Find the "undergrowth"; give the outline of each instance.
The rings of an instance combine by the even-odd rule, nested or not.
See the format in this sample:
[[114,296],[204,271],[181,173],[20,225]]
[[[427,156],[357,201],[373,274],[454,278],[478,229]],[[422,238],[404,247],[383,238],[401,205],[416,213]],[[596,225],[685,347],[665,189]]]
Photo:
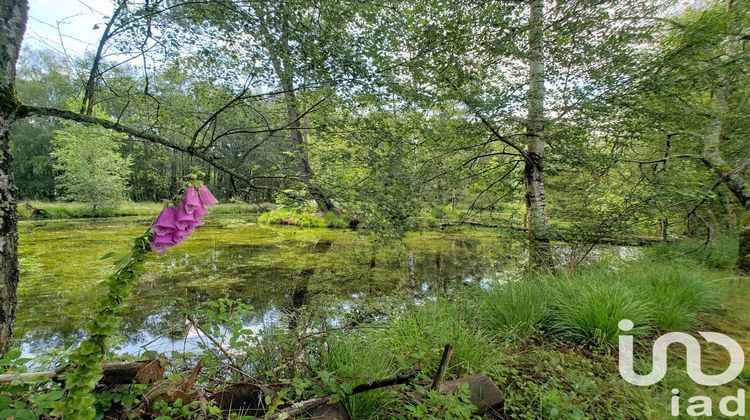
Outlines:
[[[290,315],[286,326],[267,330],[260,336],[242,327],[242,306],[226,301],[200,313],[204,331],[230,334],[224,341],[235,365],[242,366],[260,382],[275,384],[276,397],[266,401],[272,410],[294,401],[332,394],[342,401],[353,418],[467,418],[471,410],[464,392],[442,396],[426,389],[437,366],[444,346],[449,343],[455,348],[446,379],[453,379],[479,373],[488,375],[505,394],[505,403],[500,416],[507,418],[668,418],[672,387],[692,395],[724,396],[740,387],[750,387],[748,368],[727,387],[699,388],[685,374],[684,363],[672,363],[664,381],[651,387],[636,387],[625,382],[618,374],[617,359],[618,321],[630,318],[636,326],[629,333],[639,342],[636,366],[649,370],[653,337],[668,331],[694,332],[708,325],[721,332],[724,325],[731,325],[730,335],[750,333],[742,300],[726,298],[750,291],[747,279],[733,276],[723,258],[716,254],[731,246],[721,243],[716,251],[684,252],[693,245],[659,246],[644,250],[638,259],[616,264],[605,262],[573,270],[527,276],[485,290],[470,286],[450,296],[393,307],[385,318],[380,312],[368,320],[364,313],[355,324],[330,325],[337,314],[306,307]],[[399,386],[378,389],[355,395],[348,395],[356,385],[415,369],[418,373],[414,388]],[[223,382],[244,379],[233,370],[225,370],[229,362],[223,353],[205,349],[207,377],[221,377]],[[20,404],[32,405],[40,398],[28,390],[24,396],[0,400],[0,416]],[[195,362],[195,356],[172,358],[174,372],[187,372],[184,361]],[[210,391],[222,385],[204,379],[201,385]],[[709,371],[723,362],[719,359],[707,358]]]

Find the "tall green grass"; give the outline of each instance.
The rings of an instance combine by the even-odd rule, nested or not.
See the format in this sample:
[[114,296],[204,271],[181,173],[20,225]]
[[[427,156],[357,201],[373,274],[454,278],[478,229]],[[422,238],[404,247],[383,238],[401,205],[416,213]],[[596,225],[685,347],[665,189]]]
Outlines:
[[[324,358],[324,366],[329,370],[335,372],[338,380],[354,385],[390,376],[417,366],[421,373],[421,380],[428,379],[438,365],[445,345],[453,345],[453,354],[449,368],[449,377],[485,373],[498,377],[506,376],[509,357],[503,351],[503,340],[480,325],[476,306],[473,298],[463,296],[454,300],[443,299],[409,307],[401,313],[395,314],[379,328],[369,330],[362,334],[348,334],[337,336],[331,343],[328,351]],[[351,396],[346,399],[347,408],[353,418],[391,418],[393,413],[397,413],[401,398],[399,388],[370,391],[360,395]]]
[[676,259],[683,260],[689,260],[702,265],[708,268],[722,270],[730,270],[735,266],[738,249],[738,237],[735,235],[724,235],[716,238],[707,245],[704,240],[693,239],[685,240],[670,244],[664,243],[658,244],[651,247],[646,251],[646,256],[656,261],[672,260]]
[[553,290],[543,277],[532,277],[518,281],[514,281],[497,286],[490,290],[487,295],[482,297],[482,303],[479,310],[484,324],[494,331],[521,339],[529,337],[538,331],[542,323],[549,314],[549,307],[552,296]]
[[[703,317],[720,307],[726,272],[710,268],[700,255],[686,256],[671,250],[645,250],[639,259],[615,264],[606,263],[552,274],[532,275],[485,290],[466,290],[454,296],[407,306],[394,312],[371,328],[335,334],[328,341],[327,351],[322,355],[321,367],[334,374],[338,382],[351,386],[390,376],[416,365],[420,367],[420,381],[427,384],[439,361],[443,346],[450,343],[455,349],[448,373],[450,379],[478,373],[488,374],[506,394],[506,407],[509,417],[545,418],[559,416],[603,418],[654,418],[668,412],[669,397],[662,388],[649,389],[629,386],[623,382],[616,370],[616,358],[609,349],[617,345],[620,321],[628,318],[636,325],[628,334],[645,335],[670,330],[691,331],[698,327]],[[345,398],[346,406],[353,418],[391,418],[405,415],[403,387],[390,387]],[[682,377],[670,371],[670,379],[676,384]],[[747,381],[748,373],[743,371],[740,380]]]
[[495,335],[489,330],[484,328],[479,324],[477,307],[472,300],[459,298],[454,300],[440,300],[412,308],[400,316],[393,319],[387,329],[376,335],[384,344],[390,352],[407,356],[414,361],[419,360],[431,369],[438,364],[445,344],[451,344],[453,348],[453,356],[451,360],[451,367],[469,374],[493,370],[501,353],[495,341]]
[[602,265],[544,276],[534,276],[498,286],[479,299],[483,324],[493,331],[520,341],[538,333],[544,335],[598,346],[616,344],[619,333],[618,322],[623,319],[631,319],[637,327],[630,333],[638,335],[653,331],[687,331],[695,327],[701,315],[720,308],[723,274],[687,259],[659,260],[644,258],[628,263],[616,270],[607,265]]
[[660,330],[671,331],[686,331],[694,328],[700,315],[721,308],[721,286],[719,282],[721,275],[691,261],[685,260],[677,260],[670,262],[662,262],[658,264],[639,264],[627,268],[621,275],[625,282],[639,294],[639,299],[649,303],[653,309],[652,325]]
[[[323,356],[326,369],[332,372],[336,372],[337,378],[344,381],[352,386],[382,378],[388,377],[398,373],[399,361],[394,353],[385,350],[380,341],[367,340],[359,335],[350,335],[338,339]],[[397,401],[397,397],[389,389],[382,388],[347,397],[345,403],[348,411],[353,418],[381,418],[386,417],[385,413],[392,408]]]
[[616,344],[620,333],[618,323],[625,318],[632,321],[638,327],[629,333],[634,334],[645,333],[652,320],[653,308],[647,301],[640,299],[637,293],[623,284],[615,281],[603,281],[594,274],[576,276],[569,280],[561,280],[573,284],[564,284],[558,289],[549,320],[550,332],[554,335],[573,341],[600,346]]

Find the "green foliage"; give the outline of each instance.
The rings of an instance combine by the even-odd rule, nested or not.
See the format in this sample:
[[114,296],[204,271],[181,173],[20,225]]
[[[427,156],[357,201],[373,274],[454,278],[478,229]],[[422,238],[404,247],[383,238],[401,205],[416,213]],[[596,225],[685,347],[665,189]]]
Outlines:
[[200,401],[195,401],[188,403],[184,403],[180,397],[170,404],[164,401],[157,401],[154,405],[154,410],[161,415],[154,417],[157,420],[169,420],[177,418],[186,419],[196,419],[205,418],[205,414],[214,417],[221,417],[221,409],[210,404],[205,405]]
[[147,391],[148,386],[143,384],[133,384],[113,388],[95,393],[94,396],[96,399],[96,413],[107,413],[110,409],[120,407],[128,408],[133,407],[136,403],[140,402],[140,397]]
[[[450,344],[454,347],[451,368],[458,368],[467,374],[493,371],[499,367],[497,361],[500,357],[500,350],[493,340],[493,333],[476,326],[478,313],[470,299],[459,299],[452,301],[442,299],[435,302],[429,302],[414,308],[393,319],[382,339],[388,350],[396,354],[405,355],[408,359],[420,360],[424,366],[437,366],[445,344]],[[377,333],[373,336],[377,340]]]
[[[398,372],[400,367],[408,363],[399,360],[397,353],[383,351],[382,342],[375,342],[359,335],[353,335],[349,337],[340,337],[323,357],[323,364],[328,370],[336,372],[338,378],[345,383],[356,385],[360,382],[392,376]],[[377,389],[362,394],[350,396],[345,399],[346,407],[353,418],[369,418],[385,416],[387,412],[395,409],[398,402],[398,396],[386,389]]]
[[652,394],[654,390],[626,385],[617,372],[617,361],[614,356],[589,352],[585,349],[574,347],[552,340],[524,347],[522,353],[512,360],[509,368],[511,372],[503,389],[506,397],[505,407],[510,418],[661,418],[668,412],[666,407],[658,405],[666,405],[668,398],[662,400]]
[[713,269],[724,270],[732,269],[736,263],[738,248],[738,238],[733,235],[723,235],[706,244],[705,241],[694,239],[687,239],[679,241],[673,244],[659,244],[649,248],[648,253],[655,258],[664,259],[693,260],[692,261],[706,266]]
[[746,367],[742,371],[739,376],[739,379],[749,386],[750,386],[750,368]]
[[425,396],[424,399],[418,402],[407,400],[403,408],[404,415],[409,418],[422,419],[464,419],[473,418],[473,413],[476,409],[469,399],[470,394],[468,385],[464,384],[457,389],[456,392],[452,392],[441,394],[426,387],[416,387],[416,391]]
[[94,419],[96,412],[95,405],[96,399],[92,392],[102,375],[102,365],[109,350],[112,338],[119,330],[123,305],[130,295],[132,286],[143,274],[146,255],[150,252],[150,234],[148,233],[135,239],[132,250],[124,255],[117,257],[114,264],[120,267],[104,284],[108,292],[97,301],[97,312],[93,319],[87,324],[86,328],[89,335],[70,356],[70,364],[76,368],[65,375],[65,394],[61,400],[55,402],[53,415],[60,415],[78,419]]
[[326,227],[325,221],[322,218],[310,213],[304,213],[298,210],[283,209],[283,208],[261,214],[258,219],[259,223],[277,224],[297,226],[311,228],[322,228]]
[[72,123],[65,123],[62,129],[57,131],[52,142],[54,150],[51,154],[55,160],[54,168],[61,173],[58,177],[59,185],[67,199],[89,203],[94,214],[104,209],[110,210],[125,197],[127,177],[129,176],[131,163],[129,159],[123,158],[119,152],[120,142],[125,138],[102,128],[88,127]]
[[[721,275],[689,260],[670,261],[659,259],[656,264],[644,257],[614,270],[605,264],[555,276],[534,276],[497,286],[481,299],[481,311],[485,325],[494,331],[522,340],[534,335],[541,329],[543,334],[598,346],[611,346],[617,344],[618,322],[622,319],[631,319],[636,325],[635,334],[642,334],[654,329],[672,331],[690,331],[701,315],[712,312],[720,307]],[[659,248],[648,253],[664,254],[664,250]],[[670,253],[680,248],[684,245],[677,245]]]
[[14,177],[18,186],[22,198],[34,198],[41,199],[54,197],[55,187],[55,180],[53,166],[54,162],[51,155],[52,149],[52,140],[54,131],[60,125],[46,121],[36,121],[32,123],[24,120],[16,122],[13,126],[11,144],[11,151],[14,157],[13,164]]

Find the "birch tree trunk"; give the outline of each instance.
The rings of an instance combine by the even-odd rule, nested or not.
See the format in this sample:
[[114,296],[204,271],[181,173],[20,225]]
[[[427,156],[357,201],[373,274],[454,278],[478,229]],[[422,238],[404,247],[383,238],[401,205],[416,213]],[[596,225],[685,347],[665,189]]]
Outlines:
[[2,257],[0,264],[0,354],[4,354],[10,346],[17,302],[18,262],[17,201],[17,191],[13,177],[9,147],[11,127],[16,118],[16,114],[20,104],[16,97],[14,85],[16,72],[16,65],[26,24],[28,6],[26,0],[1,0],[0,5],[0,253]]
[[528,157],[525,161],[524,173],[525,183],[525,199],[530,246],[529,251],[529,261],[532,268],[552,267],[552,257],[548,233],[548,220],[545,197],[543,176],[544,146],[544,99],[545,101],[543,34],[544,17],[543,0],[530,0],[529,33],[529,77],[528,110],[526,126],[527,150]]

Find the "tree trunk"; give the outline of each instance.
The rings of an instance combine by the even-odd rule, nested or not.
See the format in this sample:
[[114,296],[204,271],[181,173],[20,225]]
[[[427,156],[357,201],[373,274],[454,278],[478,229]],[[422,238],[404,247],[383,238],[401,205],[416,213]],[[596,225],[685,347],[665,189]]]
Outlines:
[[105,46],[112,35],[112,28],[117,18],[124,10],[126,6],[126,1],[121,1],[118,5],[105,27],[104,31],[98,45],[97,50],[93,58],[89,76],[84,91],[84,96],[80,113],[86,115],[92,115],[95,102],[95,91],[97,82],[101,75],[100,70],[101,61]]
[[740,219],[739,232],[739,243],[737,265],[738,270],[744,273],[750,273],[750,209],[746,208]]
[[287,113],[289,133],[293,149],[293,154],[297,162],[299,175],[305,184],[307,192],[316,202],[320,210],[324,212],[337,210],[333,203],[323,191],[313,182],[313,172],[310,165],[306,135],[302,127],[301,120],[302,113],[299,108],[299,104],[296,96],[294,82],[294,64],[292,63],[288,35],[289,30],[284,10],[279,11],[282,15],[282,22],[280,30],[280,38],[277,42],[269,31],[262,9],[260,10],[258,16],[268,52],[276,75],[279,81],[280,86],[284,92],[284,102]]
[[309,157],[306,136],[301,126],[300,119],[300,113],[297,103],[296,96],[293,90],[293,85],[290,80],[288,84],[285,82],[283,89],[287,91],[285,94],[285,103],[289,120],[290,134],[294,155],[298,165],[298,171],[303,181],[306,185],[307,191],[316,202],[320,210],[324,212],[335,211],[335,206],[327,196],[313,181],[313,172],[309,162]]
[[667,241],[669,236],[669,222],[667,218],[663,218],[659,220],[659,225],[660,235],[663,241]]
[[524,168],[526,216],[529,235],[529,263],[532,268],[552,267],[552,256],[548,234],[548,222],[544,189],[543,172],[544,148],[544,101],[545,97],[544,76],[543,30],[544,20],[543,0],[531,0],[530,5],[529,32],[529,77],[528,110],[526,126],[527,148],[527,157]]
[[[724,118],[730,108],[728,103],[732,90],[733,73],[725,76],[713,93],[713,101],[709,126],[702,138],[702,149],[701,160],[723,182],[736,198],[744,209],[739,221],[739,242],[736,266],[741,272],[750,273],[750,185],[745,180],[742,172],[739,168],[732,168],[725,159],[720,148],[724,130]],[[726,44],[729,51],[737,49],[737,40],[733,36]],[[727,9],[731,12],[732,2],[728,0]]]
[[739,233],[740,241],[738,250],[737,267],[741,272],[750,272],[750,185],[745,181],[741,172],[734,169],[726,162],[719,148],[720,144],[722,128],[722,113],[724,109],[725,93],[717,92],[715,102],[714,119],[707,133],[703,138],[702,162],[710,169],[723,181],[739,202],[744,210],[739,220]]
[[16,98],[14,86],[17,60],[27,19],[28,6],[26,0],[0,1],[0,253],[2,257],[0,264],[0,354],[4,354],[10,346],[17,302],[18,270],[18,261],[17,202],[17,189],[13,178],[10,151],[10,131],[20,104]]

